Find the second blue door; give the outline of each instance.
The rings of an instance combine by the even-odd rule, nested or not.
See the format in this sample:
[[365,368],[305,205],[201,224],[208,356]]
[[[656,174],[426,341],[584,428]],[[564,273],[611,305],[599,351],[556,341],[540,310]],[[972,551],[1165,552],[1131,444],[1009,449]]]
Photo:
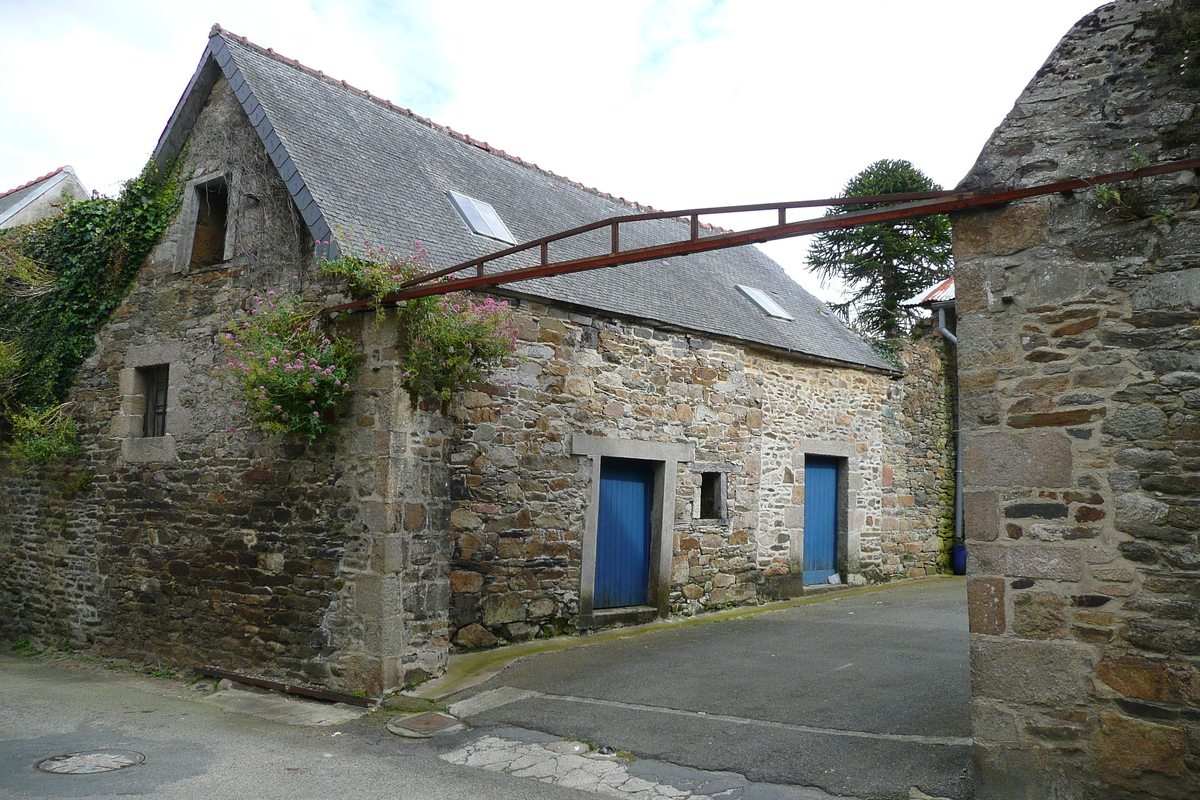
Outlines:
[[805,465],[803,583],[808,584],[825,583],[837,570],[836,555],[838,475],[838,459],[818,456],[806,456]]
[[593,608],[612,608],[647,604],[649,578],[651,515],[653,495],[653,464],[649,462],[614,458],[603,458],[601,466],[600,500],[597,539],[597,549]]

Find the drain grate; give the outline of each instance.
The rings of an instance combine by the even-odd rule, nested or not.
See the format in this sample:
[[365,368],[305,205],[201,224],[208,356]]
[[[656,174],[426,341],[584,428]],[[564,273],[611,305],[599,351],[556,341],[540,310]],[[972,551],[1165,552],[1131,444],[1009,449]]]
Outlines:
[[114,771],[141,764],[145,761],[145,755],[135,751],[116,749],[98,749],[53,756],[39,760],[34,764],[34,768],[42,772],[60,774],[92,774]]

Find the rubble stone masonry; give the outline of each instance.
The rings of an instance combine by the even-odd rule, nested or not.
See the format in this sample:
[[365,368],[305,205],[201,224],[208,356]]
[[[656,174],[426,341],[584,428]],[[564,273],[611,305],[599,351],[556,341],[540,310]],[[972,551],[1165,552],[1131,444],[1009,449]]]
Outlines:
[[[81,372],[73,399],[84,448],[78,459],[40,471],[4,463],[7,502],[0,511],[0,629],[9,637],[29,636],[41,644],[182,667],[208,665],[351,691],[374,691],[442,670],[446,656],[447,573],[444,422],[439,416],[411,409],[398,385],[389,330],[364,314],[343,324],[362,343],[363,361],[352,405],[345,412],[340,437],[306,446],[248,433],[233,389],[221,382],[219,332],[251,296],[287,282],[318,298],[324,289],[310,277],[313,247],[296,230],[289,196],[223,79],[197,123],[188,153],[193,186],[215,175],[225,176],[237,205],[232,259],[212,267],[187,269],[179,255],[191,234],[195,211],[188,203],[144,269],[125,304],[99,333],[97,348]],[[167,436],[142,438],[138,369],[169,364]]]
[[[397,376],[393,321],[359,313],[336,321],[361,347],[359,375],[335,434],[310,445],[252,434],[221,375],[220,332],[251,297],[286,282],[314,300],[338,300],[314,275],[312,247],[284,187],[223,78],[197,120],[187,154],[191,178],[183,210],[115,317],[98,332],[97,348],[81,372],[73,398],[84,441],[81,457],[39,470],[3,463],[7,502],[0,509],[0,635],[177,668],[206,665],[347,691],[379,692],[442,671],[452,642],[465,649],[572,631],[607,620],[588,611],[585,549],[591,489],[599,457],[582,451],[598,442],[672,454],[663,497],[674,496],[651,614],[688,614],[801,593],[804,455],[813,452],[844,459],[839,568],[853,584],[923,576],[944,569],[950,456],[941,341],[928,338],[904,351],[904,377],[803,360],[709,337],[520,300],[521,341],[514,366],[462,395],[450,415],[411,406]],[[230,204],[223,261],[194,267],[188,257],[196,216],[196,192],[224,180]],[[142,436],[143,369],[169,365],[167,436]],[[721,503],[704,515],[699,496],[706,476],[719,476]]]
[[[461,647],[476,647],[575,630],[580,624],[582,541],[593,467],[590,459],[571,453],[572,435],[689,445],[695,459],[677,465],[668,611],[685,615],[800,593],[805,453],[821,453],[845,457],[847,480],[842,568],[852,583],[932,575],[946,567],[943,521],[953,507],[944,482],[952,478],[940,342],[927,341],[904,352],[910,368],[905,380],[859,370],[818,365],[688,333],[671,332],[526,301],[519,305],[522,332],[517,367],[498,376],[497,386],[468,394],[456,415],[451,518],[453,553],[451,626]],[[720,472],[725,478],[725,512],[718,518],[701,517],[700,488],[704,472]]]
[[[1200,325],[1200,216],[1196,175],[1191,171],[1134,181],[1105,190],[1047,196],[957,217],[954,226],[966,485],[965,497],[978,797],[982,798],[1180,798],[1200,796],[1200,574]],[[1195,91],[1179,86],[1173,70],[1153,61],[1158,40],[1145,15],[1168,4],[1122,0],[1085,17],[1061,42],[982,153],[965,185],[1026,186],[1199,155]]]

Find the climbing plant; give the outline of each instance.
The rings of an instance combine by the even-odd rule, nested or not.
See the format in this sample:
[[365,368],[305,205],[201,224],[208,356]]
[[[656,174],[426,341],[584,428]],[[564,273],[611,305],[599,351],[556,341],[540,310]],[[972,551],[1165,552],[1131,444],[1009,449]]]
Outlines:
[[355,365],[354,352],[349,343],[331,334],[326,334],[315,321],[315,309],[306,307],[297,296],[280,288],[252,298],[252,306],[221,335],[228,358],[222,371],[226,379],[240,388],[247,412],[254,427],[269,433],[293,434],[313,441],[334,425],[333,411],[348,392]]
[[15,442],[8,447],[10,454],[42,461],[74,448],[73,426],[63,407],[81,365],[94,349],[94,333],[124,301],[140,268],[179,209],[182,196],[180,179],[174,168],[161,171],[150,163],[139,176],[127,182],[116,199],[100,196],[67,205],[58,216],[0,233],[0,372],[0,418],[12,432]]
[[[516,346],[517,329],[507,302],[487,298],[480,300],[460,292],[404,300],[397,310],[396,319],[403,385],[414,407],[423,397],[435,397],[443,410],[448,409],[456,393],[474,383],[484,381],[499,367],[506,364]],[[411,255],[395,258],[381,248],[371,249],[368,243],[365,255],[350,255],[322,263],[321,272],[347,280],[351,295],[373,301],[378,312],[381,299],[426,272],[424,248],[417,242]]]

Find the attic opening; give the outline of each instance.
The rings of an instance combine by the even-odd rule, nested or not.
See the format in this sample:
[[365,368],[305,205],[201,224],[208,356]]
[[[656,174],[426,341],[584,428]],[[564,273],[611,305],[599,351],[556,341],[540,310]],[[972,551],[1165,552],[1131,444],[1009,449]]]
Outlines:
[[229,210],[229,196],[227,184],[223,177],[219,177],[194,187],[197,214],[189,268],[195,268],[211,266],[226,260],[226,245]]

